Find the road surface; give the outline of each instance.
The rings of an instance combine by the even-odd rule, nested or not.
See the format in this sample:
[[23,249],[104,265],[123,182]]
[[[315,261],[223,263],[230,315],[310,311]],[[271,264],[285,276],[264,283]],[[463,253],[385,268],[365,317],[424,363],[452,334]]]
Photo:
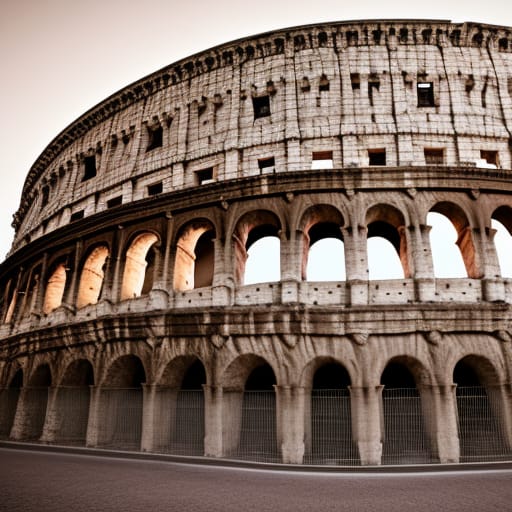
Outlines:
[[434,472],[435,468],[425,473],[336,473],[271,471],[173,463],[151,460],[143,460],[0,448],[0,512],[108,512],[112,511],[141,512],[177,511],[182,512],[300,512],[329,511],[372,512],[377,511],[408,512],[465,512],[512,511],[512,470]]

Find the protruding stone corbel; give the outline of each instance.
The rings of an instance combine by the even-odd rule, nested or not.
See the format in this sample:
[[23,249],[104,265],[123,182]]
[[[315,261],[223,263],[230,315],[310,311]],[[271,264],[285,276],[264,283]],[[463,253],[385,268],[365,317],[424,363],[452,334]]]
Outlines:
[[353,333],[349,333],[348,336],[351,341],[356,344],[360,346],[366,345],[368,341],[369,337],[369,333],[367,332],[355,332]]
[[227,342],[230,338],[230,336],[226,334],[215,333],[211,335],[210,339],[212,344],[218,349],[222,348]]
[[442,340],[442,333],[436,330],[432,330],[434,331],[429,331],[424,333],[424,338],[425,336],[426,341],[432,345],[436,346],[440,344]]
[[512,340],[512,336],[511,335],[508,331],[504,330],[498,330],[494,332],[494,334],[501,342],[506,343],[510,342]]

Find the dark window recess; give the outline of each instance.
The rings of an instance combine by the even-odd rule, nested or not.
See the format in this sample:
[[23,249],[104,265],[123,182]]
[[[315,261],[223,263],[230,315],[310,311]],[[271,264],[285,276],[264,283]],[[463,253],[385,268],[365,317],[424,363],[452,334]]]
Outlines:
[[150,151],[157,148],[162,147],[163,143],[163,130],[162,126],[158,126],[154,127],[148,127],[148,143],[146,151]]
[[434,99],[434,90],[432,82],[418,82],[417,87],[418,107],[431,107],[435,106]]
[[483,108],[486,108],[486,96],[488,84],[488,80],[486,77],[481,93],[481,104]]
[[486,161],[488,163],[486,164],[495,165],[497,168],[499,164],[498,151],[482,150],[480,151],[481,159]]
[[368,150],[369,161],[369,165],[372,166],[385,166],[386,164],[386,150],[384,149],[370,149],[372,150]]
[[258,159],[258,166],[261,173],[266,173],[275,172],[275,158],[273,157],[269,157],[269,158]]
[[147,190],[148,196],[158,195],[158,194],[162,193],[163,189],[163,185],[162,182],[160,182],[150,185],[148,185]]
[[328,78],[323,74],[320,79],[319,86],[319,92],[328,91],[329,91],[330,87],[330,84]]
[[43,207],[47,205],[49,200],[50,189],[48,186],[44,186],[42,189],[42,194],[41,207]]
[[118,206],[120,206],[122,203],[122,196],[117,196],[107,201],[107,208],[112,208]]
[[200,185],[206,184],[212,182],[213,180],[213,167],[211,167],[201,170],[195,172],[196,179],[196,183]]
[[507,81],[507,85],[508,93],[512,98],[512,77],[508,77]]
[[425,163],[428,165],[444,165],[444,149],[439,149],[425,148],[424,151]]
[[88,156],[84,157],[84,173],[82,181],[85,181],[90,179],[96,176],[96,159],[95,155],[91,155],[93,156]]
[[360,89],[360,74],[358,73],[351,73],[350,76],[352,90],[356,90]]
[[320,151],[312,153],[312,169],[333,169],[333,155],[332,151]]
[[70,222],[74,222],[80,220],[84,218],[84,210],[79,210],[81,211],[74,212],[72,215],[71,213]]
[[370,105],[373,106],[374,102],[374,91],[379,91],[380,87],[380,82],[379,78],[375,76],[371,76],[368,83],[368,93]]
[[269,95],[259,96],[252,98],[253,103],[254,115],[254,119],[270,116],[270,104]]

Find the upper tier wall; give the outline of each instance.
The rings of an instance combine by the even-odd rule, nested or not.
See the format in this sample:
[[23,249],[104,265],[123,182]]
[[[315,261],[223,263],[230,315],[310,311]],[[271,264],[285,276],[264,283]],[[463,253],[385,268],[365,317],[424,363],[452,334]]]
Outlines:
[[478,165],[486,158],[501,168],[511,169],[512,109],[512,40],[510,28],[434,21],[341,22],[287,29],[228,43],[171,65],[119,91],[75,121],[52,141],[30,170],[25,183],[19,209],[14,218],[15,236],[13,251],[74,219],[152,195],[200,185],[203,181],[231,179],[268,172],[309,169],[315,159],[330,160],[333,169],[374,165],[406,166],[430,164],[452,166]]

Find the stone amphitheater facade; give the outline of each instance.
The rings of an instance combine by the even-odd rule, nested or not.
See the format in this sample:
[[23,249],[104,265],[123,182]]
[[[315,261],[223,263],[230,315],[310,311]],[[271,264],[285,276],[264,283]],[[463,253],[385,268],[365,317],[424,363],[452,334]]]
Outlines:
[[[334,22],[284,29],[224,44],[170,65],[117,92],[76,120],[53,139],[28,172],[20,205],[14,217],[15,238],[10,253],[0,267],[0,435],[4,438],[54,443],[72,441],[93,447],[107,446],[125,409],[106,405],[108,390],[133,389],[134,433],[128,435],[133,450],[163,451],[162,439],[174,435],[180,389],[200,391],[202,411],[198,454],[214,457],[251,456],[250,446],[240,452],[240,443],[256,440],[243,434],[245,398],[251,390],[265,390],[272,395],[270,427],[262,427],[256,437],[269,437],[275,460],[294,464],[348,460],[363,465],[415,460],[449,462],[510,456],[512,445],[512,280],[502,276],[491,221],[496,219],[512,234],[512,28],[431,20]],[[455,227],[467,277],[440,278],[434,274],[427,213],[443,214]],[[354,456],[335,456],[336,439],[316,439],[331,428],[313,423],[316,388],[346,390],[345,420],[329,419],[345,432]],[[344,242],[345,279],[311,282],[306,274],[309,248],[326,237]],[[249,247],[268,235],[280,242],[280,280],[243,284]],[[418,400],[423,451],[402,445],[409,427],[390,417],[387,388],[409,388]],[[401,279],[369,279],[367,238],[376,236],[389,240],[404,271]],[[489,416],[481,415],[473,432],[463,430],[459,387],[483,388]],[[67,390],[80,389],[87,399],[74,414],[83,418],[67,438],[62,429],[69,411],[62,398]],[[476,438],[492,439],[478,453],[470,451]]]

